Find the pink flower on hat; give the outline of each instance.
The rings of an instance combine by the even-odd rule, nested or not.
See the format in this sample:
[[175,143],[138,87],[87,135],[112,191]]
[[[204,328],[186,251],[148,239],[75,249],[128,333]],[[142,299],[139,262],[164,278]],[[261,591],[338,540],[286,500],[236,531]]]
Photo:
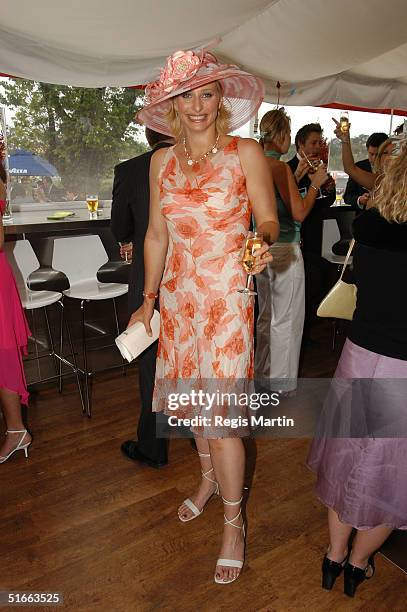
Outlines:
[[181,83],[190,79],[195,75],[202,63],[202,59],[192,51],[186,51],[178,50],[168,58],[166,66],[161,72],[158,80],[147,85],[145,92],[146,101],[148,105],[163,95],[170,93]]
[[166,92],[170,92],[176,86],[181,82],[188,80],[195,75],[201,63],[201,59],[192,51],[183,51],[181,50],[176,52],[168,58],[167,65],[160,79],[163,83],[163,87]]

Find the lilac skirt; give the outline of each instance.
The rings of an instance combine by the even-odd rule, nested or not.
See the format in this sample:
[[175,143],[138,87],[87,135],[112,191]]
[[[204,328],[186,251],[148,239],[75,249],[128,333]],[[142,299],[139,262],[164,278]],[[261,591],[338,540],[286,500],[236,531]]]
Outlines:
[[397,529],[407,529],[407,438],[405,430],[407,415],[407,361],[383,356],[356,345],[348,339],[344,346],[309,454],[307,464],[317,475],[316,494],[325,505],[335,510],[342,522],[361,530],[369,529],[382,525]]

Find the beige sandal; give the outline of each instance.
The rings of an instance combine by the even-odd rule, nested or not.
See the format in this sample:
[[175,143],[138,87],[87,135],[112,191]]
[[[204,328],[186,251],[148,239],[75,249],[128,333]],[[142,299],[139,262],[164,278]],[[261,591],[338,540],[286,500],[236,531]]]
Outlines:
[[[241,570],[244,564],[244,560],[227,559],[223,558],[218,558],[216,566],[230,567],[237,568]],[[224,523],[232,526],[238,529],[243,529],[243,536],[245,539],[245,528],[244,523],[241,525],[237,525],[233,522],[240,518],[242,511],[240,507],[238,514],[234,518],[228,519],[224,514]],[[235,581],[240,575],[240,573],[236,577],[229,580],[218,579],[215,571],[214,579],[215,583],[220,584],[229,584]],[[226,505],[233,506],[240,505],[242,501],[243,497],[240,498],[237,502],[233,502],[226,500],[222,496],[223,503]]]
[[[178,516],[181,522],[188,522],[195,519],[202,514],[204,507],[200,510],[189,497],[182,502],[191,510],[192,514],[189,518],[182,518],[178,513]],[[204,478],[215,485],[215,489],[211,496],[208,499],[206,503],[210,500],[213,495],[219,495],[219,486],[216,480],[209,477],[209,473],[213,472],[213,468],[212,468],[205,472],[201,471],[202,478]],[[200,457],[210,457],[210,454],[201,453],[197,452]]]

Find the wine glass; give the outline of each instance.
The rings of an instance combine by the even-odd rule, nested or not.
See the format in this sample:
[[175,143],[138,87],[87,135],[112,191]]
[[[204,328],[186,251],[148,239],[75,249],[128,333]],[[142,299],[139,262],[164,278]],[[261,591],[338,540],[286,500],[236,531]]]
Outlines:
[[248,274],[246,285],[246,287],[238,290],[237,292],[252,296],[258,295],[257,293],[250,288],[252,277],[251,271],[255,267],[256,259],[254,256],[255,251],[261,248],[263,244],[263,233],[255,231],[253,232],[249,232],[245,240],[240,261],[244,269]]

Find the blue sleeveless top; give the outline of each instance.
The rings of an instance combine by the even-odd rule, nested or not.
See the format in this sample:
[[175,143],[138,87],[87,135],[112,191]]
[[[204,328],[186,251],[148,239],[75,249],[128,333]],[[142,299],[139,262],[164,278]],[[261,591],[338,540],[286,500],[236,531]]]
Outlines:
[[[274,186],[277,204],[277,209],[280,226],[280,235],[278,241],[280,243],[300,243],[300,236],[301,222],[295,221],[292,217],[281,196],[275,183]],[[274,151],[270,150],[265,152],[265,157],[272,157],[279,160],[282,155]]]

